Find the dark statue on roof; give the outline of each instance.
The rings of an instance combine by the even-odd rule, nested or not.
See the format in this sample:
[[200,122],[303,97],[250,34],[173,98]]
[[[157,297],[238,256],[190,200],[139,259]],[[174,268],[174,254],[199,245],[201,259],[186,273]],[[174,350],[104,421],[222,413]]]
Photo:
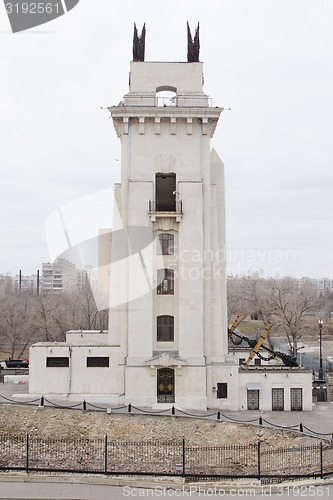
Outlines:
[[[194,37],[192,40],[191,30],[187,21],[187,62],[199,62],[200,41],[199,38],[199,22],[196,28]],[[146,33],[145,22],[144,24],[140,36],[138,35],[138,31],[135,23],[134,23],[133,46],[133,61],[138,61],[143,62],[145,58],[145,39]]]
[[199,62],[200,41],[199,40],[199,22],[195,31],[194,39],[192,39],[191,31],[190,30],[189,24],[187,21],[187,34],[188,44],[187,61],[190,62]]
[[133,46],[133,61],[144,61],[145,53],[145,37],[146,33],[145,24],[144,24],[142,29],[141,36],[138,36],[138,33],[135,22],[134,25]]

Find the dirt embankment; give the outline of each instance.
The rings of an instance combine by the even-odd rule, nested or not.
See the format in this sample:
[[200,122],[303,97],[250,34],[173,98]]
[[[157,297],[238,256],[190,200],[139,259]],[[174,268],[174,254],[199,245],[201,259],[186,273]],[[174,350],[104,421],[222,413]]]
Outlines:
[[271,447],[286,447],[299,445],[312,444],[318,442],[313,438],[278,429],[269,429],[256,426],[180,417],[109,414],[100,412],[86,412],[62,409],[43,408],[15,405],[0,404],[0,434],[8,436],[15,436],[28,433],[43,437],[66,438],[89,438],[102,437],[107,434],[110,440],[133,441],[178,440],[185,438],[187,444],[211,446],[224,445],[254,444],[260,441]]

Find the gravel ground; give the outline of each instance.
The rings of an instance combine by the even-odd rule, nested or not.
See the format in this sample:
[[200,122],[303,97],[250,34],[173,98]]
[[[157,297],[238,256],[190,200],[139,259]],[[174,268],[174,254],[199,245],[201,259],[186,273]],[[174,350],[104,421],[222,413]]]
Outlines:
[[104,412],[83,412],[79,410],[71,410],[47,408],[41,409],[37,407],[18,405],[12,405],[1,403],[0,408],[0,434],[14,436],[28,433],[45,437],[72,438],[96,438],[107,434],[111,440],[131,440],[140,441],[163,440],[180,440],[184,437],[188,444],[205,445],[253,444],[262,441],[269,446],[290,446],[313,443],[315,439],[290,432],[277,429],[269,429],[249,425],[181,417],[116,414],[108,414]]
[[[201,445],[232,444],[246,444],[255,443],[259,440],[270,446],[284,446],[313,443],[315,439],[297,433],[273,428],[259,427],[259,426],[182,417],[133,415],[73,410],[47,408],[41,409],[35,406],[12,405],[6,404],[6,400],[2,397],[0,407],[0,434],[28,433],[39,434],[44,436],[61,437],[79,436],[84,437],[100,437],[106,434],[112,439],[119,440],[135,440],[180,439],[185,438],[187,442]],[[315,405],[313,412],[229,412],[230,417],[246,421],[260,416],[276,425],[290,426],[302,423],[311,429],[321,432],[333,432],[333,403]],[[14,394],[26,394],[28,390],[28,384],[19,384],[9,383],[0,385],[0,394],[6,398],[12,398]]]

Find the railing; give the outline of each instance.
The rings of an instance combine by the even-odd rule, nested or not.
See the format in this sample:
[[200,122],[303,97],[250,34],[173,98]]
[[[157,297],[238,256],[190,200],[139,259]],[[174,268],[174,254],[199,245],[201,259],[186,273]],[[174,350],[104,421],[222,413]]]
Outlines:
[[333,443],[333,432],[321,432],[320,424],[314,420],[314,425],[315,429],[310,429],[301,422],[290,425],[279,425],[265,419],[261,416],[249,419],[238,418],[218,410],[211,413],[207,412],[203,413],[199,412],[189,413],[191,412],[177,409],[174,405],[162,410],[154,410],[146,408],[140,408],[131,404],[119,406],[111,406],[107,404],[95,404],[85,401],[73,403],[54,401],[50,401],[43,396],[28,400],[25,398],[22,402],[15,398],[14,400],[6,397],[0,394],[0,403],[24,406],[36,406],[40,408],[46,407],[82,411],[92,411],[122,414],[143,415],[148,415],[164,417],[181,417],[196,418],[208,420],[213,420],[217,422],[231,422],[235,424],[247,424],[261,427],[279,429],[293,432],[327,441],[331,444]]
[[161,107],[168,107],[173,106],[173,107],[177,106],[177,97],[175,96],[170,98],[166,97],[156,97],[156,101],[155,102],[156,106]]
[[186,440],[122,441],[112,440],[107,436],[96,438],[56,438],[27,434],[25,435],[0,435],[0,470],[21,470],[28,473],[33,471],[125,475],[180,476],[186,478],[255,478],[261,480],[269,480],[323,477],[333,475],[333,446],[324,443],[287,448],[274,449],[260,442],[248,445],[201,446],[193,444],[187,444]]
[[160,107],[212,107],[212,99],[206,96],[198,97],[200,96],[194,97],[183,96],[181,97],[176,96],[172,97],[155,97],[155,106]]
[[149,200],[149,212],[153,213],[156,212],[169,212],[182,213],[182,202],[181,200],[167,203]]

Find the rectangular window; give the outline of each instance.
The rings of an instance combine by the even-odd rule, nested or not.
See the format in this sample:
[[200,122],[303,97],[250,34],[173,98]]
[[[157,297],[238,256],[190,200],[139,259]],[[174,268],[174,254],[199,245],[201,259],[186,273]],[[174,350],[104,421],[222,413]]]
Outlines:
[[157,341],[169,341],[173,342],[174,340],[174,317],[172,316],[165,315],[163,316],[158,316],[157,319]]
[[160,269],[157,273],[157,294],[174,294],[174,270],[170,269]]
[[226,383],[217,383],[217,398],[221,398],[226,399],[228,398],[228,384]]
[[46,360],[46,367],[69,367],[69,357],[47,357]]
[[87,362],[86,366],[89,367],[109,367],[109,357],[87,357],[86,363]]
[[245,364],[246,360],[245,358],[240,358],[239,360],[239,364],[240,366]]
[[174,253],[174,234],[165,233],[163,234],[159,234],[158,237],[158,246],[157,251],[158,255],[173,255]]

